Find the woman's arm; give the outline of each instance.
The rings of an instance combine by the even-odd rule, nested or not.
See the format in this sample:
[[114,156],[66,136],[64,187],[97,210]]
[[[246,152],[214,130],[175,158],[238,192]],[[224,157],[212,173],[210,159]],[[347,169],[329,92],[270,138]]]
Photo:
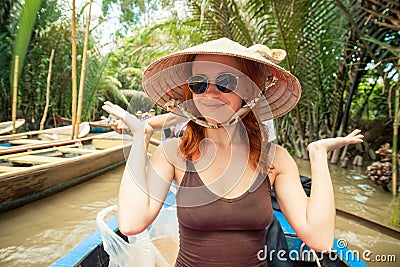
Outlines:
[[128,126],[132,133],[132,146],[128,157],[120,186],[118,204],[118,222],[120,231],[126,235],[131,235],[139,233],[146,229],[154,220],[161,208],[168,192],[172,180],[174,176],[174,166],[166,159],[164,151],[172,148],[174,144],[170,142],[160,145],[153,154],[149,162],[150,163],[146,171],[147,152],[145,144],[144,125],[134,116],[128,113],[120,107],[109,102],[106,102],[103,107],[104,110],[119,118]]
[[[179,123],[187,121],[187,119],[181,116],[171,113],[167,113],[152,117],[148,119],[144,129],[144,133],[146,134],[145,142],[146,144],[146,149],[155,130],[161,130],[164,128],[169,128]],[[109,123],[110,127],[116,132],[120,134],[124,132],[130,135],[131,134],[129,131],[125,131],[129,128],[125,124],[123,120],[118,120],[112,119]]]
[[[161,130],[164,128],[169,128],[177,124],[189,120],[185,118],[186,117],[175,115],[177,114],[169,113],[165,113],[167,114],[163,114],[152,117],[147,120],[147,125],[145,126],[149,126],[151,127],[151,131],[156,130]],[[110,127],[115,131],[121,134],[123,130],[128,128],[127,127],[122,120],[118,120],[112,119],[110,122]],[[144,129],[147,131],[150,129]]]
[[182,122],[189,120],[183,116],[179,116],[175,114],[171,113],[165,113],[167,114],[163,114],[155,116],[149,119],[147,123],[155,130],[161,130],[165,128],[170,128],[170,127]]
[[348,145],[362,142],[362,136],[359,130],[355,130],[349,135],[344,137],[324,139],[311,143],[308,147],[310,157],[312,181],[311,193],[309,199],[305,194],[299,179],[299,174],[297,166],[293,159],[286,150],[278,146],[275,154],[274,163],[276,174],[274,185],[278,201],[282,211],[300,238],[310,247],[318,251],[329,251],[333,244],[334,236],[335,214],[335,206],[333,190],[331,179],[327,162],[327,153],[332,150]]

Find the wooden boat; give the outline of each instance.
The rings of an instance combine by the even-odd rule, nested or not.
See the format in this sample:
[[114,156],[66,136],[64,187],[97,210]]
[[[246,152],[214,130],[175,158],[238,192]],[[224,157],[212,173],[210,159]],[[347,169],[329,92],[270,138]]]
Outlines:
[[110,128],[108,119],[104,119],[102,120],[89,122],[91,128],[90,131],[94,133],[99,133],[110,132],[111,130],[111,126]]
[[59,116],[61,115],[56,114],[55,117],[56,121],[58,125],[63,126],[71,125],[72,123],[72,119],[65,117]]
[[3,155],[0,155],[0,212],[6,211],[52,194],[82,182],[118,166],[124,163],[124,149],[130,149],[130,142],[122,142],[122,138],[119,139],[119,144],[103,149],[96,147],[94,140],[98,143],[107,142],[107,136],[98,135],[81,139],[62,141],[55,141],[59,144],[49,143],[35,145],[43,148]]
[[[109,256],[104,249],[100,232],[98,230],[79,244],[65,256],[51,265],[51,267],[87,267],[108,266],[109,260]],[[304,246],[281,212],[274,211],[275,216],[277,217],[280,223],[290,250],[289,254],[294,266],[314,267],[318,266],[317,259],[309,255],[313,255],[308,247]],[[366,267],[367,265],[359,259],[358,255],[344,246],[339,245],[342,244],[336,240],[333,252],[322,256],[317,254],[321,266],[354,267]],[[163,236],[151,240],[172,267],[176,258],[178,250],[178,246],[169,237]],[[127,242],[127,237],[122,234],[118,229],[117,217],[116,216],[107,222],[108,227],[115,232]],[[302,255],[307,255],[304,257],[299,257]]]
[[[90,128],[90,132],[95,133],[103,133],[111,131],[111,129],[109,125],[109,121],[107,118],[103,117],[101,118],[103,119],[95,121],[91,121],[89,122]],[[56,116],[56,120],[59,125],[63,126],[70,125],[72,124],[72,120],[69,118],[64,117],[57,115]]]
[[[38,134],[38,138],[42,140],[57,140],[66,139],[70,138],[72,130],[72,126],[70,125],[68,126],[59,127],[48,129],[42,131],[45,131]],[[79,131],[78,138],[82,138],[88,135],[90,131],[90,124],[87,122],[81,122],[79,126]]]
[[[66,127],[61,127],[42,130],[25,132],[23,133],[13,134],[0,136],[0,155],[3,155],[44,148],[55,146],[56,144],[60,145],[73,143],[74,141],[70,139],[71,134],[72,130],[72,126],[64,126]],[[88,135],[90,131],[90,126],[86,121],[80,124],[79,134],[78,137],[82,138]]]
[[[341,242],[335,238],[333,250],[328,254],[314,253],[301,241],[282,213],[278,210],[274,210],[274,214],[279,222],[287,243],[289,251],[286,251],[293,263],[293,266],[298,267],[336,266],[339,267],[364,267],[368,266],[359,258],[359,253],[350,250]],[[92,267],[103,266],[108,266],[110,258],[103,246],[103,241],[99,229],[79,244],[66,255],[52,264],[51,267],[77,267],[79,266],[84,267],[88,266]],[[164,236],[160,236],[152,239],[152,243],[161,253],[170,266],[173,266],[175,260],[178,252],[178,245],[172,241],[170,237]],[[107,222],[108,228],[113,231],[124,240],[129,240],[118,229],[117,215]],[[164,207],[167,207],[175,202],[175,197],[170,190],[165,202]],[[279,257],[285,257],[281,253]]]
[[[12,133],[12,129],[13,129],[12,125],[12,121],[9,121],[5,122],[0,122],[0,135]],[[18,131],[25,123],[25,119],[17,119],[15,122],[15,129]]]

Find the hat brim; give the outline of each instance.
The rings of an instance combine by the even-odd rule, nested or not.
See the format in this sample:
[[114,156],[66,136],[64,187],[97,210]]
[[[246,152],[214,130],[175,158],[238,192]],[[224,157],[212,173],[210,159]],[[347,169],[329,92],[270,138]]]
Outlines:
[[201,44],[159,59],[150,65],[145,71],[143,75],[143,85],[144,89],[150,98],[161,108],[166,109],[166,104],[169,100],[174,99],[179,101],[183,101],[183,87],[191,74],[190,64],[184,64],[192,61],[196,55],[221,55],[234,57],[248,60],[257,65],[261,81],[265,81],[270,80],[273,76],[277,78],[277,82],[265,92],[265,101],[262,101],[256,105],[257,113],[262,121],[279,117],[285,114],[295,107],[300,98],[301,92],[301,85],[296,77],[284,69],[260,55],[251,51],[247,48],[226,38],[216,40]]

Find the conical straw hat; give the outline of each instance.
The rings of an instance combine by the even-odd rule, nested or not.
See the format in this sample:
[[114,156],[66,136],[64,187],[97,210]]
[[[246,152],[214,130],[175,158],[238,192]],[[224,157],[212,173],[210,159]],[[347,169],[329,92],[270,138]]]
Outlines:
[[195,55],[204,54],[209,54],[230,56],[248,60],[257,65],[261,81],[266,81],[262,84],[268,85],[268,83],[274,76],[277,80],[275,84],[264,93],[265,101],[261,101],[256,106],[256,113],[261,121],[279,117],[285,114],[295,107],[300,98],[301,92],[301,85],[296,77],[281,67],[277,65],[286,55],[285,50],[274,49],[270,49],[262,45],[255,45],[249,48],[243,46],[227,38],[216,39],[172,54],[161,58],[151,64],[145,71],[143,77],[143,83],[144,89],[150,98],[163,109],[167,109],[168,104],[173,100],[178,102],[183,100],[183,88],[191,74],[191,64],[186,64],[194,60]]

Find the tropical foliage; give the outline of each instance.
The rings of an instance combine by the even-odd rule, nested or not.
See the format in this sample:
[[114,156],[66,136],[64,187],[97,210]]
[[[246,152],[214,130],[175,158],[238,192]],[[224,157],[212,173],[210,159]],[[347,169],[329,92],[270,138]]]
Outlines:
[[[379,116],[389,116],[387,103],[390,107],[391,90],[398,78],[398,56],[390,55],[390,51],[398,51],[400,35],[398,30],[399,20],[396,11],[400,5],[394,1],[269,1],[254,0],[248,1],[226,1],[189,1],[194,19],[201,22],[201,31],[205,33],[204,39],[226,36],[248,46],[253,43],[262,43],[274,48],[282,48],[288,51],[288,58],[282,65],[298,77],[303,87],[302,97],[296,110],[276,121],[280,142],[288,145],[305,158],[305,144],[321,136],[341,135],[351,127],[356,127],[362,116],[366,117],[364,107],[368,107],[373,99],[381,99]],[[354,99],[361,100],[362,106],[352,107]],[[382,89],[385,94],[382,100]],[[297,148],[299,143],[302,149]],[[297,139],[291,138],[297,135]]]
[[[116,9],[120,11],[121,31],[116,32],[117,47],[104,56],[96,45],[98,36],[92,34],[89,44],[90,53],[84,97],[84,120],[102,115],[98,105],[104,100],[109,99],[125,107],[132,99],[142,94],[126,93],[133,91],[141,91],[141,76],[144,68],[158,57],[204,41],[225,36],[247,46],[258,43],[274,48],[281,48],[287,50],[288,56],[281,64],[299,78],[303,88],[302,97],[296,109],[275,122],[280,142],[299,156],[306,157],[306,144],[322,136],[342,135],[352,127],[361,127],[365,120],[381,119],[389,123],[393,117],[393,93],[398,80],[400,31],[397,0],[369,0],[365,1],[349,0],[322,1],[248,0],[202,0],[168,1],[140,0],[133,1],[119,0],[102,0],[102,24]],[[28,119],[37,121],[44,106],[45,78],[47,74],[47,64],[51,48],[56,50],[52,81],[51,112],[66,116],[70,115],[71,96],[70,53],[70,16],[63,17],[60,13],[69,14],[68,8],[60,11],[56,1],[42,1],[30,38],[25,60],[21,70],[19,101],[19,113]],[[0,7],[0,88],[2,111],[0,119],[10,119],[10,71],[19,20],[24,1],[2,1],[6,3]],[[82,54],[83,31],[85,18],[84,5],[78,18],[78,55]],[[138,101],[146,107],[145,99]]]

